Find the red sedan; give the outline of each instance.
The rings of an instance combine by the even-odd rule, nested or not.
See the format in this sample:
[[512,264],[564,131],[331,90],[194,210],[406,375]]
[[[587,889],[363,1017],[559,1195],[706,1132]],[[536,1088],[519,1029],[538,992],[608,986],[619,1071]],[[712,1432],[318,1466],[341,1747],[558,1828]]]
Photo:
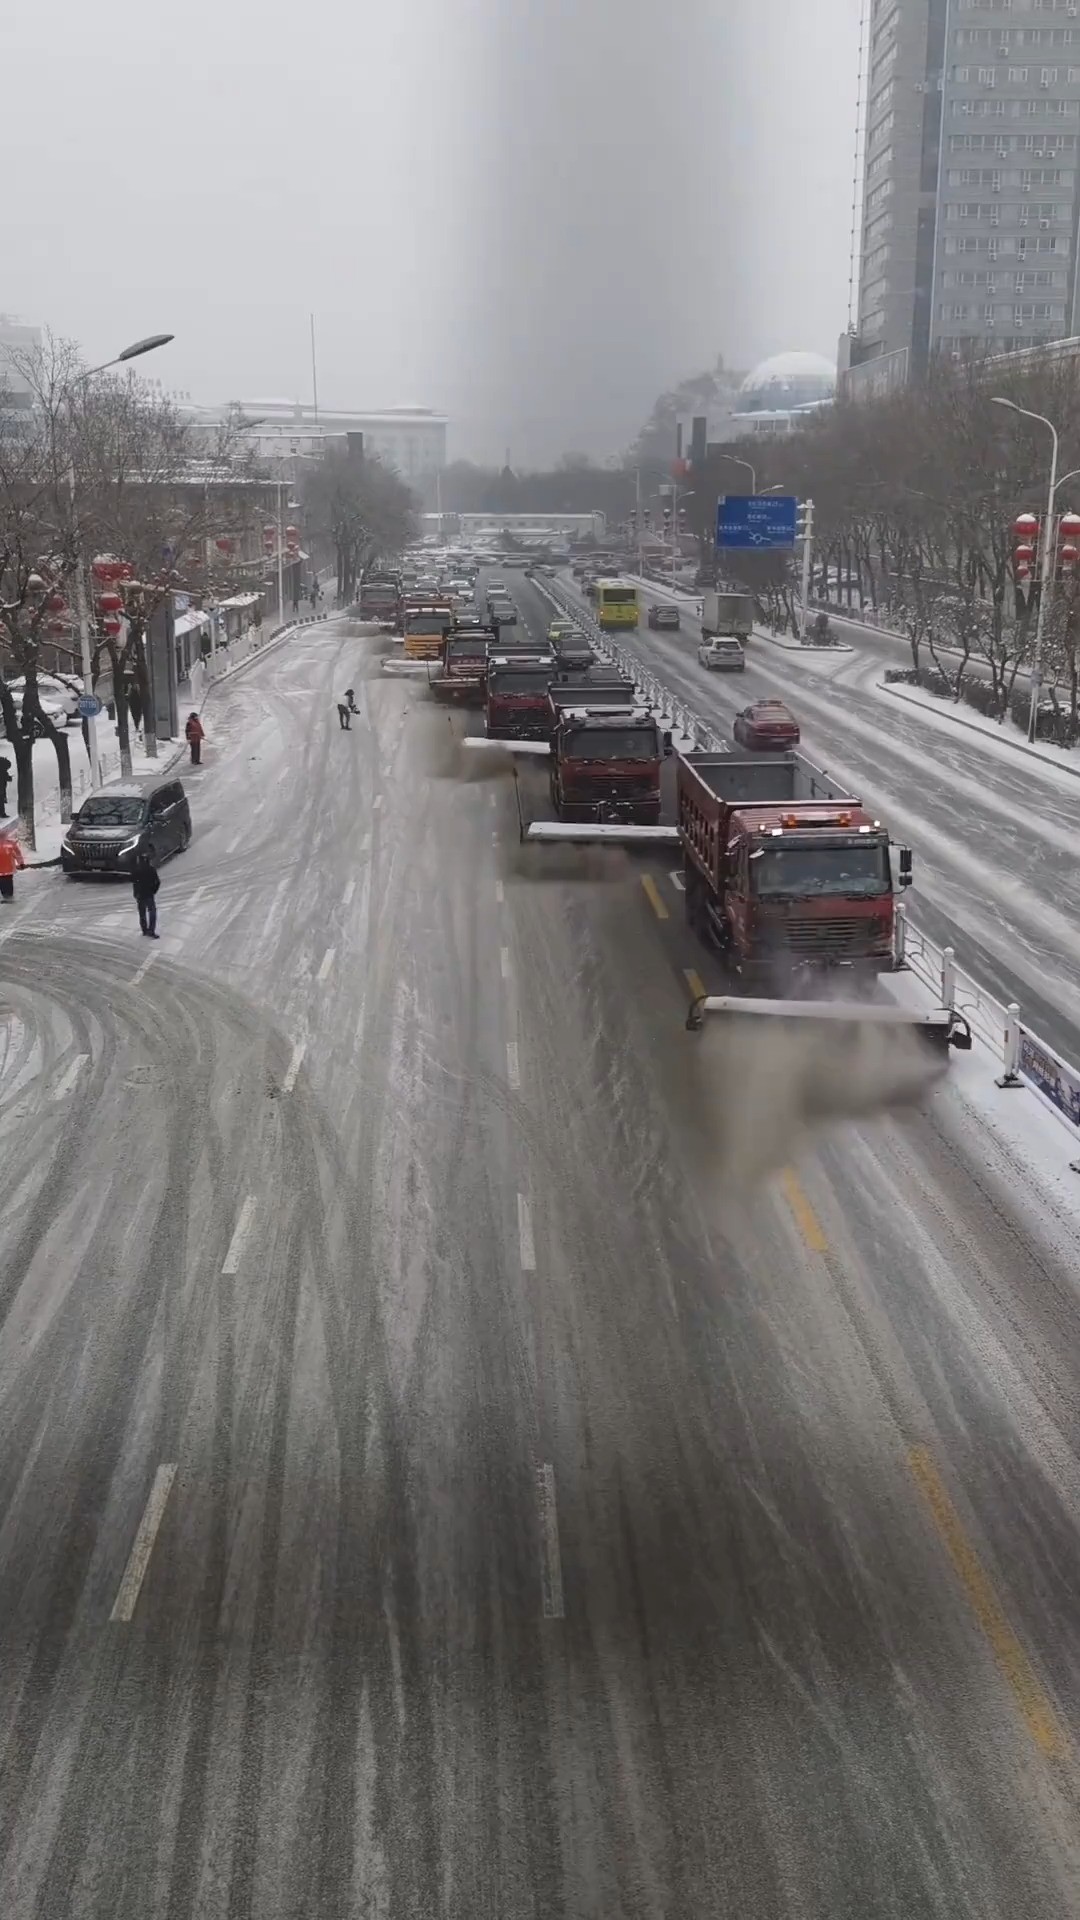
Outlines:
[[779,700],[767,700],[753,703],[739,712],[734,720],[733,731],[735,741],[742,746],[754,749],[788,750],[798,746],[800,739],[799,726],[788,708]]

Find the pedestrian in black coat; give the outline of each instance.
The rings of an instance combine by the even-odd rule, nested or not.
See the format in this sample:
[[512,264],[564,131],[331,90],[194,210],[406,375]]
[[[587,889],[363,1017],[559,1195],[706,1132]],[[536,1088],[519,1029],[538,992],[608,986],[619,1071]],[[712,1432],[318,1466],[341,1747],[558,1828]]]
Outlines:
[[140,928],[143,935],[158,939],[156,896],[160,886],[159,873],[148,854],[142,853],[137,856],[132,869],[132,881],[133,891],[139,914]]

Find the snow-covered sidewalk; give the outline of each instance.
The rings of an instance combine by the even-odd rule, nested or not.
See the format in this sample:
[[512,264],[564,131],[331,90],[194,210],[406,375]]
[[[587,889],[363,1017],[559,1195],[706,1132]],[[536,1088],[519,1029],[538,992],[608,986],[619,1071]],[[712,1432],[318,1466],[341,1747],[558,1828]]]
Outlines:
[[[39,740],[34,747],[35,809],[35,848],[23,847],[28,867],[58,864],[65,826],[60,817],[60,794],[56,753],[49,740]],[[300,629],[328,616],[322,615],[297,621],[262,638],[256,629],[228,649],[219,650],[216,673],[212,679],[204,672],[181,688],[182,704],[200,711],[215,686],[227,680]],[[184,738],[160,738],[156,758],[146,754],[141,735],[132,730],[132,780],[167,774],[188,752]],[[80,726],[70,726],[67,733],[71,761],[73,813],[92,790],[91,769]],[[98,750],[104,784],[116,780],[121,774],[120,748],[115,726],[103,711],[98,722]],[[15,759],[9,748],[7,756],[13,763],[9,803],[15,806]],[[0,753],[6,744],[0,736]]]
[[1046,742],[1029,743],[1023,732],[1009,719],[1000,723],[967,707],[959,711],[957,703],[937,696],[920,687],[907,684],[878,681],[875,688],[879,693],[917,707],[927,714],[944,730],[959,728],[981,734],[997,749],[1035,759],[1075,778],[1080,776],[1080,749],[1058,747]]

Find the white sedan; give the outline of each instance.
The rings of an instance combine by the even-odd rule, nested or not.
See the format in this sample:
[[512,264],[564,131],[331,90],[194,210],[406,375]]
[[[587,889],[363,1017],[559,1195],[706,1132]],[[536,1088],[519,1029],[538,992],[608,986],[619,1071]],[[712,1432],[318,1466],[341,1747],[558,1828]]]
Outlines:
[[701,643],[698,648],[698,660],[701,665],[711,670],[743,671],[745,667],[745,652],[739,641],[733,637],[715,638]]

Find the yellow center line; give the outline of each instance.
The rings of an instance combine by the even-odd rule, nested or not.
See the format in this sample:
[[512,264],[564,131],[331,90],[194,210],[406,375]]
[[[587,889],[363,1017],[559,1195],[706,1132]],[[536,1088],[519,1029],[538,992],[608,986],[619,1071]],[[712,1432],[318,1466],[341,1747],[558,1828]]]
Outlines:
[[823,1229],[811,1204],[795,1172],[788,1168],[782,1175],[782,1184],[786,1199],[806,1244],[811,1251],[821,1254],[828,1252],[828,1243]]
[[654,880],[651,875],[647,874],[642,877],[642,887],[658,920],[665,921],[669,918],[669,912],[659,893]]
[[684,969],[684,976],[693,999],[697,1000],[706,996],[706,989],[699,975],[694,968]]
[[908,1464],[951,1559],[977,1621],[1016,1700],[1029,1733],[1041,1751],[1052,1759],[1062,1759],[1066,1752],[1066,1737],[1048,1698],[1019,1639],[1008,1620],[990,1580],[964,1530],[963,1525],[928,1449],[918,1444],[908,1450]]

